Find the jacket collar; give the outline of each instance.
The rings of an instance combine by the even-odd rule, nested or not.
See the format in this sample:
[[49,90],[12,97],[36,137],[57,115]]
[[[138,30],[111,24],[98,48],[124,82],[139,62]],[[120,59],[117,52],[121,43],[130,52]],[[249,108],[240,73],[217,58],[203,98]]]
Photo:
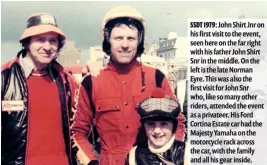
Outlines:
[[21,56],[18,58],[20,66],[23,68],[24,72],[26,78],[28,78],[31,73],[34,69],[34,65],[32,61],[29,56],[25,56],[24,58]]
[[135,59],[133,59],[129,64],[125,65],[121,65],[121,66],[115,63],[111,60],[109,62],[107,66],[107,69],[115,71],[122,74],[126,74],[138,67],[140,66],[140,63]]
[[[28,78],[30,74],[31,74],[34,69],[34,65],[31,58],[29,56],[25,56],[24,59],[22,56],[18,56],[16,60],[20,65],[24,71],[26,79],[27,78]],[[51,79],[54,81],[55,81],[55,77],[53,73],[53,70],[58,70],[56,71],[62,72],[64,70],[62,66],[55,60],[54,60],[43,69],[46,69],[47,70],[49,74]]]

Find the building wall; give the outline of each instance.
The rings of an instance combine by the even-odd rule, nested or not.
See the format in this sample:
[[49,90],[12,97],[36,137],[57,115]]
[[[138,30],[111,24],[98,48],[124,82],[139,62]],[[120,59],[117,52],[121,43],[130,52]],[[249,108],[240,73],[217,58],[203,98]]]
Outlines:
[[184,59],[188,57],[188,41],[187,37],[177,37],[176,39],[172,39],[164,41],[163,40],[160,44],[160,48],[157,51],[157,56],[162,57],[164,57],[166,60],[171,59]]
[[176,49],[172,48],[173,49],[170,49],[162,51],[158,51],[158,55],[156,56],[161,57],[162,57],[166,59],[166,60],[170,59],[174,59],[175,57]]
[[79,65],[81,58],[81,51],[75,48],[75,43],[72,41],[66,41],[66,42],[57,60],[61,65],[66,66],[70,65],[74,66]]
[[145,53],[150,55],[153,56],[157,56],[157,50],[159,47],[159,43],[154,41],[154,43],[152,43],[149,47],[147,52]]
[[98,62],[102,64],[107,63],[108,59],[109,61],[109,56],[108,56],[102,51],[102,47],[100,46],[93,46],[95,47],[90,47],[90,56],[89,58],[90,60]]
[[[173,36],[170,32],[168,39],[164,41],[160,41],[159,44],[159,49],[157,51],[157,55],[160,57],[162,57],[166,59],[166,60],[175,58],[176,46],[177,37]],[[171,36],[173,37],[170,37]]]
[[179,37],[176,39],[175,46],[176,49],[175,54],[175,58],[178,59],[187,59],[188,57],[188,52],[189,54],[188,50],[189,48],[188,45],[190,45],[186,42],[188,42],[188,38],[186,37]]

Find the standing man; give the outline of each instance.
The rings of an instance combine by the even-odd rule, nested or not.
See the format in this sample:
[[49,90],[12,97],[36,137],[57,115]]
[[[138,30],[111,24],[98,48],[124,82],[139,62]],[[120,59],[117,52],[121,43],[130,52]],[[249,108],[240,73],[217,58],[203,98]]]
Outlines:
[[56,19],[51,15],[47,13],[39,13],[31,16],[27,22],[27,27],[20,39],[23,49],[18,53],[17,58],[8,62],[2,66],[1,77],[1,95],[2,109],[1,113],[2,117],[1,134],[2,142],[1,155],[1,163],[4,165],[13,165],[17,164],[22,165],[76,165],[76,160],[71,152],[70,127],[70,122],[69,118],[71,114],[71,107],[74,103],[73,98],[76,85],[74,80],[67,73],[63,71],[63,67],[55,61],[60,50],[64,44],[65,36],[61,30],[57,27]]
[[[133,146],[140,126],[140,118],[136,110],[137,105],[140,101],[149,96],[152,91],[157,87],[162,87],[167,95],[174,96],[167,79],[163,73],[156,69],[145,66],[138,62],[136,58],[141,56],[144,50],[144,39],[145,33],[144,20],[140,13],[134,9],[126,6],[122,6],[113,9],[106,14],[103,23],[103,40],[102,47],[104,52],[111,57],[109,62],[106,68],[100,71],[100,75],[96,77],[86,76],[80,85],[79,96],[77,106],[77,110],[74,116],[74,122],[72,126],[72,130],[76,146],[78,147],[78,158],[82,164],[97,165],[98,163],[102,165],[123,165],[127,154]],[[95,156],[93,148],[87,139],[93,125],[94,118],[95,120],[95,125],[100,137],[101,150],[99,159]],[[183,114],[179,118],[178,130],[176,133],[176,139],[183,140],[185,131]]]

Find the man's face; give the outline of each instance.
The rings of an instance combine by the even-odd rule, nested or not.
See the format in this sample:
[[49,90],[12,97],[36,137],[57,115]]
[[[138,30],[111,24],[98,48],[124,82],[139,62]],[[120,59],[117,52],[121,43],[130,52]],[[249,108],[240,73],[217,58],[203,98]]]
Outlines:
[[49,33],[39,34],[41,35],[32,36],[29,45],[29,55],[33,61],[37,69],[42,69],[54,59],[58,51],[58,44],[59,46],[58,39],[58,34],[53,32],[47,32]]
[[134,58],[136,56],[138,43],[138,32],[137,28],[131,26],[131,27],[126,26],[128,25],[122,24],[118,26],[116,26],[114,27],[111,32],[110,37],[111,51],[112,55],[111,57],[113,61],[118,63],[121,64],[127,64],[131,62]]
[[149,141],[150,141],[154,148],[159,148],[165,145],[171,138],[173,133],[172,134],[173,127],[173,123],[170,121],[153,121],[147,120],[144,125],[145,127],[146,133]]

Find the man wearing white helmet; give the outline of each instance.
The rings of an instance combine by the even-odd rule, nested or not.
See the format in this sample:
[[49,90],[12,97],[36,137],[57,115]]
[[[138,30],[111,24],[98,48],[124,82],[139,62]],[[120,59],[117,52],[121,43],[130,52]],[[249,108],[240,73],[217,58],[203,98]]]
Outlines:
[[56,20],[50,13],[38,13],[33,15],[28,19],[26,28],[20,39],[23,48],[18,54],[16,58],[8,62],[2,66],[1,77],[1,87],[2,109],[1,114],[2,118],[1,129],[1,138],[2,142],[1,151],[1,164],[6,165],[73,165],[77,164],[74,156],[71,151],[72,143],[71,145],[70,124],[71,106],[73,102],[74,91],[77,86],[74,79],[67,73],[63,69],[56,61],[59,52],[63,46],[66,37],[57,25]]
[[[74,122],[72,126],[72,132],[78,151],[77,156],[82,164],[97,165],[95,164],[108,165],[120,165],[124,164],[126,156],[134,144],[138,131],[140,117],[136,110],[138,103],[145,98],[157,87],[162,87],[167,95],[174,96],[167,79],[161,71],[150,67],[145,66],[138,62],[136,58],[142,55],[144,48],[144,34],[145,36],[144,20],[140,13],[134,9],[126,6],[122,6],[113,9],[106,14],[103,23],[103,40],[102,47],[104,52],[111,57],[109,62],[106,68],[100,71],[100,75],[96,77],[88,75],[85,77],[80,86],[76,112],[74,116]],[[95,126],[99,134],[101,147],[99,159],[95,156],[93,148],[87,139],[93,125],[93,119],[95,119]],[[177,139],[183,141],[185,132],[183,115],[181,114],[179,118],[178,128],[175,135]]]

